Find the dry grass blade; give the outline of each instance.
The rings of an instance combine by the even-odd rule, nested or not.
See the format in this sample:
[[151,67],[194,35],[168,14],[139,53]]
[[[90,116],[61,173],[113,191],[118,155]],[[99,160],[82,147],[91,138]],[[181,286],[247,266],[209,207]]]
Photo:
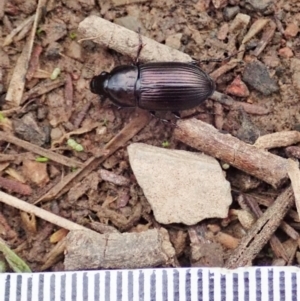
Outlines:
[[45,4],[47,0],[39,0],[36,12],[32,29],[30,36],[16,64],[14,70],[9,86],[5,100],[12,102],[15,106],[19,106],[21,102],[25,85],[26,74],[28,69],[29,62],[31,55],[35,36],[38,23],[42,12],[42,8]]

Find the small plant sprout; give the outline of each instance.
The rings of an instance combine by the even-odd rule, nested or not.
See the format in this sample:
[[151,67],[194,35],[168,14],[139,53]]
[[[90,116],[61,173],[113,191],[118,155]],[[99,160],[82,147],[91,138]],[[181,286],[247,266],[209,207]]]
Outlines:
[[77,38],[77,34],[73,32],[72,31],[69,35],[70,39],[74,40],[75,39]]
[[76,151],[79,152],[83,151],[84,149],[82,145],[78,143],[73,139],[68,139],[67,144],[69,146]]
[[49,161],[49,159],[45,157],[37,157],[35,160],[36,162],[45,163]]
[[168,141],[163,141],[162,143],[162,147],[167,148],[171,145],[170,144]]
[[60,67],[59,69],[58,67],[54,69],[50,77],[51,81],[52,80],[58,79],[57,78],[60,74],[61,72]]

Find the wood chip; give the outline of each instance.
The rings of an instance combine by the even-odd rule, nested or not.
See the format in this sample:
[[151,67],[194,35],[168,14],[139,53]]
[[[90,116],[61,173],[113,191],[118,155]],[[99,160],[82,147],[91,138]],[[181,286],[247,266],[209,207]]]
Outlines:
[[247,43],[253,37],[258,33],[267,25],[270,20],[268,19],[258,19],[252,24],[249,30],[245,36],[244,37],[242,43],[243,44]]
[[104,235],[85,231],[71,231],[68,235],[64,265],[66,270],[74,270],[97,269],[101,268],[108,269],[114,268],[116,269],[120,268],[124,269],[143,268],[172,264],[175,256],[175,251],[170,242],[168,232],[164,228],[154,229],[138,233],[112,233]]
[[300,132],[296,131],[280,131],[282,132],[278,132],[270,134],[265,135],[258,138],[255,143],[254,146],[261,149],[269,149],[288,146],[299,143],[300,141]]

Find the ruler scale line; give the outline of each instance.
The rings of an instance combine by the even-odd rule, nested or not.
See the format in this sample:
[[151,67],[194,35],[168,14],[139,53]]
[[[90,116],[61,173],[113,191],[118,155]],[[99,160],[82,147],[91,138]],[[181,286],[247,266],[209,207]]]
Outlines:
[[79,301],[184,301],[223,301],[227,300],[234,301],[295,301],[300,300],[300,269],[296,267],[250,267],[233,270],[214,268],[174,268],[127,270],[114,270],[35,273],[27,273],[21,274],[15,273],[0,274],[0,301]]

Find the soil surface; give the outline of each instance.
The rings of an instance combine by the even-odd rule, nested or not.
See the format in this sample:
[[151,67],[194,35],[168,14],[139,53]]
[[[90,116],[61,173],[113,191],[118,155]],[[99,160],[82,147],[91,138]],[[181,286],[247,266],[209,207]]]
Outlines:
[[[179,112],[182,118],[193,117],[211,124],[247,143],[253,144],[259,136],[281,131],[300,130],[300,33],[300,3],[296,0],[281,1],[269,0],[201,0],[187,1],[179,0],[127,1],[123,0],[85,1],[66,0],[58,1],[49,0],[40,8],[40,19],[36,27],[30,61],[24,64],[26,80],[20,68],[20,83],[25,83],[24,90],[15,88],[11,100],[9,91],[21,61],[31,37],[34,15],[38,9],[37,1],[0,0],[0,46],[0,68],[0,126],[3,136],[0,140],[0,186],[2,191],[100,233],[122,232],[139,232],[162,227],[166,228],[176,252],[175,266],[222,266],[258,217],[271,205],[286,186],[276,189],[230,166],[225,172],[231,184],[234,201],[226,219],[210,219],[193,226],[177,225],[160,225],[154,218],[151,208],[136,181],[129,164],[126,146],[135,141],[172,149],[193,150],[173,138],[176,116],[170,112],[157,112],[141,130],[109,156],[105,155],[105,145],[126,127],[135,116],[135,108],[118,108],[108,99],[103,99],[89,91],[92,77],[122,64],[133,64],[132,60],[110,49],[106,49],[91,40],[79,41],[81,37],[77,30],[80,22],[90,15],[95,15],[125,27],[188,54],[199,62],[202,69],[209,74],[228,63],[231,59],[238,59],[235,67],[215,78],[217,91],[229,95],[238,103],[246,103],[267,110],[264,114],[223,106],[210,98],[192,110]],[[62,250],[48,257],[68,233],[58,226],[6,204],[0,203],[0,236],[34,271],[47,270],[64,270]],[[251,262],[255,265],[298,264],[298,232],[300,222],[295,207],[287,215],[279,230]],[[84,177],[64,184],[64,179],[85,166],[88,160],[102,157]],[[298,149],[287,149],[285,144],[270,151],[284,158],[297,156]],[[242,42],[252,25],[255,32],[247,42]],[[242,14],[244,19],[238,24],[237,15]],[[59,183],[66,187],[55,191]],[[43,153],[42,149],[51,150],[51,154]]]

